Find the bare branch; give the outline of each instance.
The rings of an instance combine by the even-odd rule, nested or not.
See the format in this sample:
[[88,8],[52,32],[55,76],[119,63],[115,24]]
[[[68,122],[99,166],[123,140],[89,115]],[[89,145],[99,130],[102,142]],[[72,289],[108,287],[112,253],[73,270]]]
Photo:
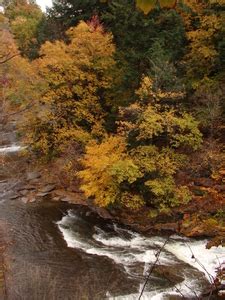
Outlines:
[[143,293],[148,281],[149,280],[152,273],[156,265],[159,261],[159,258],[161,253],[165,247],[168,242],[170,238],[170,235],[165,241],[158,251],[157,252],[155,256],[156,256],[156,260],[155,261],[151,266],[149,269],[148,274],[145,281],[139,296],[138,299],[139,300],[140,300],[143,294]]
[[30,103],[22,109],[14,112],[3,115],[0,115],[1,120],[2,119],[10,117],[14,115],[16,115],[20,114],[29,109],[33,106],[34,102],[33,100],[31,103]]
[[8,57],[8,56],[7,54],[6,58],[1,61],[0,60],[0,64],[3,64],[12,59],[15,57],[21,55],[18,53],[15,54]]

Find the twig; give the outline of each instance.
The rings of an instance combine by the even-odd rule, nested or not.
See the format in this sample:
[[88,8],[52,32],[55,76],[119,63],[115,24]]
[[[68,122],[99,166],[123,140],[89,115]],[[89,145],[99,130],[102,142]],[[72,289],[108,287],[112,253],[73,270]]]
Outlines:
[[197,300],[201,300],[200,299],[195,291],[191,288],[185,283],[184,285],[194,294]]
[[[177,286],[178,285],[174,285],[174,287],[178,294],[179,293],[184,300],[185,298],[185,297],[182,292]],[[166,276],[164,275],[166,274],[163,274],[164,278],[172,284],[174,284],[174,282],[170,280],[170,278]]]
[[164,243],[157,252],[155,256],[156,256],[156,260],[155,261],[151,266],[148,272],[148,274],[145,281],[139,296],[138,299],[139,300],[140,300],[142,296],[148,281],[155,267],[159,260],[160,255],[165,246],[168,242],[170,238],[170,235],[165,241]]
[[22,109],[18,111],[6,114],[1,116],[1,118],[4,118],[9,117],[14,115],[19,114],[31,108],[34,103],[34,101],[31,102],[31,103],[26,106]]
[[6,57],[4,60],[0,61],[0,64],[3,64],[15,57],[21,55],[18,53],[16,54],[9,56],[11,57]]
[[185,242],[184,242],[189,249],[192,255],[191,259],[192,258],[195,259],[196,263],[206,272],[210,280],[211,284],[214,284],[214,279],[212,275],[211,275],[205,267],[195,256],[189,244]]

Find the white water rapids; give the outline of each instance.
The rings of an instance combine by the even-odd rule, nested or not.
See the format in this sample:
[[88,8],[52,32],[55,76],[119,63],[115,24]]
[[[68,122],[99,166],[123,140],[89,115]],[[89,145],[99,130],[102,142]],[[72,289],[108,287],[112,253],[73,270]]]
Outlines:
[[15,145],[6,146],[2,147],[0,147],[0,153],[4,154],[18,152],[24,149],[24,147],[15,144]]
[[[158,249],[163,246],[166,238],[160,237],[147,237],[143,235],[121,227],[116,224],[110,224],[110,229],[100,225],[88,224],[88,217],[84,219],[73,210],[69,210],[67,214],[57,224],[68,246],[72,248],[78,249],[91,256],[104,256],[111,260],[117,265],[122,267],[127,276],[132,277],[137,279],[137,292],[132,294],[128,290],[126,295],[116,296],[106,292],[106,298],[111,299],[137,299],[143,285],[149,267],[155,262]],[[159,264],[175,270],[175,274],[179,275],[182,280],[175,284],[170,284],[166,286],[165,283],[157,284],[157,279],[160,283],[160,276],[154,273],[152,275],[141,299],[171,299],[172,296],[180,298],[179,296],[195,299],[203,290],[205,286],[206,280],[212,280],[216,273],[216,268],[225,261],[225,249],[221,247],[213,247],[209,250],[205,248],[206,240],[197,241],[173,235],[164,248],[160,255]]]

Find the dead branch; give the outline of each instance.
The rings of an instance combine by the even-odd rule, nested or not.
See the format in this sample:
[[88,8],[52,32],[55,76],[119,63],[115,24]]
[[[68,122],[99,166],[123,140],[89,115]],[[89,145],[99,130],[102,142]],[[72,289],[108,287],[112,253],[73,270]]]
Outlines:
[[34,102],[34,101],[30,103],[22,109],[21,110],[6,114],[1,116],[1,118],[5,118],[8,117],[22,113],[27,110],[31,108],[33,106]]
[[6,55],[6,56],[2,61],[1,59],[0,64],[3,64],[7,62],[17,56],[21,54],[17,53],[15,54],[10,56]]
[[148,274],[145,281],[139,296],[138,299],[139,300],[140,300],[142,296],[148,281],[149,281],[151,275],[155,267],[159,261],[159,258],[161,253],[170,239],[170,235],[165,241],[161,247],[160,248],[155,255],[156,256],[156,260],[154,262],[150,267],[148,271]]

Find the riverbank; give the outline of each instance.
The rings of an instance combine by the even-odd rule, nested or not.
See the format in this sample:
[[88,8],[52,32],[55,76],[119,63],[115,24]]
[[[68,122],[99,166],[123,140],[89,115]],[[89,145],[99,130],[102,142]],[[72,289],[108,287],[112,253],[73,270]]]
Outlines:
[[35,167],[32,163],[27,165],[27,174],[25,178],[24,185],[19,189],[14,197],[18,196],[22,197],[22,201],[26,202],[41,201],[46,199],[50,199],[54,201],[60,201],[88,206],[102,217],[108,219],[113,219],[120,223],[130,226],[134,230],[152,235],[157,234],[169,234],[174,233],[183,235],[187,237],[193,237],[198,238],[207,237],[209,240],[208,247],[221,245],[225,245],[225,191],[223,183],[225,174],[221,174],[220,178],[216,180],[205,178],[188,178],[188,185],[193,194],[192,199],[188,204],[173,208],[171,211],[163,212],[157,214],[152,208],[145,206],[136,211],[115,207],[109,209],[96,207],[92,199],[86,199],[83,193],[80,189],[80,181],[76,178],[70,182],[65,179],[65,174],[60,175],[55,168],[54,164],[45,166],[34,171]]
[[[61,283],[61,277],[65,279],[65,272],[58,279],[53,272],[57,264],[56,273],[60,270],[66,270],[67,274],[73,273],[72,277],[75,282],[81,284],[77,274],[77,269],[74,265],[74,259],[79,266],[80,270],[89,273],[92,267],[86,262],[80,266],[80,258],[75,258],[79,254],[66,246],[64,241],[55,227],[54,223],[67,214],[68,208],[76,209],[80,206],[85,207],[87,211],[84,215],[88,221],[93,212],[94,223],[96,222],[96,218],[95,212],[104,219],[111,219],[126,225],[136,231],[145,233],[148,236],[158,235],[157,239],[149,237],[149,244],[146,248],[150,249],[155,240],[161,241],[162,234],[174,233],[173,228],[157,228],[157,224],[145,224],[147,218],[146,211],[143,209],[135,214],[125,215],[123,211],[115,210],[108,211],[107,209],[96,208],[91,200],[87,200],[79,189],[79,186],[74,183],[66,188],[55,175],[54,169],[43,168],[38,168],[28,161],[26,156],[22,156],[15,160],[16,156],[10,155],[5,157],[5,170],[8,170],[7,175],[2,180],[2,190],[4,190],[4,199],[1,208],[1,220],[7,220],[11,243],[7,248],[7,284],[9,296],[8,299],[15,299],[17,294],[29,296],[29,288],[34,293],[39,293],[36,289],[32,288],[31,285],[37,288],[51,299],[54,299],[56,290],[55,285],[59,283],[67,289],[68,287],[67,282]],[[95,283],[98,287],[98,280],[103,277],[107,278],[110,267],[118,279],[113,279],[112,291],[116,294],[128,291],[133,291],[130,287],[131,283],[124,275],[124,272],[116,267],[101,254],[98,260],[98,268],[99,275]],[[82,299],[81,295],[86,292],[86,285],[84,280],[83,288],[75,292],[73,289],[69,290],[66,297],[64,291],[61,292],[65,299],[70,299],[69,297],[75,293],[78,299]],[[169,267],[161,268],[156,267],[156,272],[162,272],[157,276],[162,277],[162,273],[169,276],[169,280],[174,277],[173,268]],[[40,282],[40,273],[42,277],[47,278],[51,287],[49,291],[43,289],[44,282]],[[102,284],[99,291],[95,296],[91,295],[88,299],[98,299],[100,293],[105,299],[103,286],[107,283]],[[148,250],[144,249],[143,259],[148,261]],[[27,276],[32,276],[32,284],[26,285]],[[57,263],[51,259],[53,251],[57,258]],[[29,273],[30,268],[35,270],[34,275]],[[139,223],[132,222],[132,218],[139,221]],[[105,266],[101,272],[100,271],[100,266]],[[43,272],[43,262],[46,266]],[[67,256],[68,264],[64,261]],[[141,218],[142,213],[146,218]],[[40,293],[39,295],[37,299],[41,299]],[[89,233],[90,229],[84,231]],[[73,270],[69,269],[73,265]],[[145,240],[144,235],[141,239]],[[55,266],[52,270],[52,264]],[[119,249],[122,247],[118,244]],[[100,274],[102,271],[105,275]],[[53,250],[57,246],[57,250]],[[53,280],[54,284],[50,284]]]
[[[201,239],[209,240],[208,247],[224,244],[225,234],[223,216],[225,201],[223,185],[224,173],[218,179],[210,179],[206,177],[196,178],[187,178],[186,174],[182,175],[193,194],[192,200],[186,206],[174,207],[170,213],[162,212],[157,215],[152,214],[152,209],[146,206],[137,211],[116,207],[109,209],[96,207],[92,199],[86,199],[80,188],[80,181],[58,167],[53,163],[40,166],[34,164],[35,160],[24,155],[23,151],[17,152],[22,149],[13,145],[11,150],[10,146],[5,147],[5,151],[1,151],[3,162],[0,172],[0,178],[2,182],[2,201],[8,201],[10,206],[6,210],[8,215],[10,208],[11,219],[10,232],[14,225],[15,232],[10,233],[13,243],[7,249],[7,287],[7,291],[10,295],[8,299],[14,299],[17,294],[29,294],[30,287],[25,285],[20,277],[26,280],[28,269],[35,267],[35,276],[32,285],[36,287],[42,287],[45,283],[38,281],[42,273],[39,259],[44,254],[39,251],[47,251],[45,233],[40,237],[39,228],[35,228],[39,222],[45,223],[42,218],[49,219],[44,229],[51,228],[50,233],[47,238],[51,240],[53,235],[57,235],[57,243],[61,244],[57,259],[61,260],[61,251],[73,256],[71,249],[65,249],[65,244],[57,229],[53,227],[52,223],[61,219],[71,205],[76,208],[80,205],[96,213],[105,220],[109,219],[123,225],[135,232],[149,238],[149,248],[153,243],[151,237],[158,239],[174,234]],[[208,282],[209,291],[202,294],[202,299],[217,299],[218,293],[222,291],[219,287],[224,275],[223,269],[218,280],[218,286]],[[160,272],[159,277],[167,274],[170,281],[174,276],[174,269],[169,266],[161,266],[165,269],[156,268]],[[128,280],[122,271],[117,269],[112,263],[107,262],[110,266],[126,284],[123,288],[125,293]],[[21,236],[26,240],[31,230],[36,232],[30,236],[34,241],[27,257],[28,242],[20,241]],[[55,279],[54,274],[46,268],[42,275],[50,280]],[[54,300],[55,286],[52,286],[50,293],[45,290],[44,294]],[[144,258],[137,262],[146,265],[152,261],[148,261],[148,255],[141,253]],[[89,273],[90,266],[82,265],[82,269]],[[77,300],[85,291],[85,285],[79,292]],[[105,252],[100,251],[101,260],[105,261]],[[119,293],[120,285],[117,281],[115,293]],[[14,219],[19,210],[19,217],[16,224]],[[47,262],[51,253],[47,253],[44,259]],[[108,274],[108,265],[104,269],[104,274]],[[73,279],[77,282],[77,274],[73,273]],[[64,262],[60,263],[59,269],[64,267]],[[24,257],[29,260],[24,265]],[[147,247],[143,253],[149,253]],[[72,289],[67,295],[73,295]],[[27,219],[21,227],[24,221],[24,215]],[[104,294],[101,289],[102,300]],[[110,259],[112,253],[108,253]],[[121,252],[120,243],[118,247]],[[33,258],[36,263],[33,265]],[[69,264],[67,267],[70,273]],[[37,244],[41,241],[41,246]],[[64,285],[67,289],[66,282]],[[19,229],[15,228],[15,224]]]

